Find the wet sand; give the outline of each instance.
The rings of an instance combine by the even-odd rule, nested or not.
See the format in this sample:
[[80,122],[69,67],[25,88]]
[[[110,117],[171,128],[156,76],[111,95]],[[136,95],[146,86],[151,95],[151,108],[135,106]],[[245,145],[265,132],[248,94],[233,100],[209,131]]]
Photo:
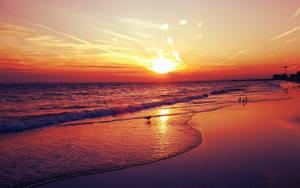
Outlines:
[[150,164],[111,172],[85,176],[81,176],[52,183],[40,186],[45,187],[300,187],[300,116],[299,112],[300,106],[300,87],[293,87],[285,95],[294,99],[257,102],[251,102],[252,98],[249,98],[249,102],[244,105],[242,103],[216,111],[196,114],[192,118],[188,123],[188,125],[199,131],[202,138],[202,143],[195,148],[187,152],[165,160]]

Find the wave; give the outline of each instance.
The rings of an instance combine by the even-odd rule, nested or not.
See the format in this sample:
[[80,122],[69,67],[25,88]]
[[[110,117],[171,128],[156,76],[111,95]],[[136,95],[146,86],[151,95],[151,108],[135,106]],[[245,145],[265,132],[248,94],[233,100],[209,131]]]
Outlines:
[[227,88],[229,89],[216,90],[211,92],[210,94],[213,95],[218,95],[228,93],[239,91],[245,91],[245,89],[241,88]]
[[203,141],[203,139],[200,132],[199,133],[199,139],[194,143],[188,147],[181,151],[175,152],[167,156],[157,159],[152,160],[142,163],[135,163],[122,166],[113,167],[104,169],[97,169],[88,171],[78,172],[73,174],[60,176],[58,175],[54,177],[52,177],[48,179],[42,180],[38,180],[35,182],[33,182],[27,183],[26,187],[38,187],[44,185],[62,180],[64,180],[81,176],[92,175],[103,173],[111,172],[120,170],[134,167],[143,166],[145,165],[154,163],[175,157],[179,155],[187,152],[194,149],[195,148],[200,145]]
[[205,94],[203,95],[192,96],[188,97],[179,99],[178,98],[165,100],[158,102],[151,102],[138,105],[127,106],[123,107],[118,107],[109,109],[93,110],[86,110],[78,112],[66,112],[54,114],[50,114],[38,115],[32,116],[34,115],[19,117],[10,117],[10,120],[6,120],[0,124],[0,133],[5,133],[23,131],[28,129],[32,129],[39,128],[52,125],[81,120],[94,118],[98,118],[108,116],[115,116],[121,114],[135,112],[140,111],[146,109],[157,107],[165,105],[172,105],[178,103],[187,102],[192,100],[201,99],[209,96]]
[[[124,118],[120,118],[107,120],[94,121],[82,122],[76,123],[64,124],[61,125],[65,126],[71,126],[82,125],[98,123],[109,123],[119,121],[137,120],[138,119],[145,119],[150,116],[135,116],[137,117]],[[175,116],[180,115],[193,114],[205,112],[209,112],[218,110],[228,106],[230,106],[230,104],[219,107],[216,107],[203,110],[191,111],[175,113],[159,115],[152,115],[151,118],[163,117],[168,116]]]
[[[40,115],[14,116],[2,117],[2,122],[0,119],[0,134],[5,133],[17,132],[32,129],[59,124],[88,119],[105,117],[108,116],[115,116],[121,114],[136,112],[143,110],[166,105],[172,105],[178,103],[182,103],[205,98],[209,96],[208,94],[197,95],[179,98],[179,97],[168,98],[157,102],[147,102],[140,104],[124,106],[115,107],[104,109],[95,109],[91,110],[85,108],[88,108],[88,106],[81,105],[66,107],[66,109],[75,109],[78,111],[71,112],[51,113]],[[243,92],[248,91],[244,88],[234,87],[228,87],[224,89],[211,91],[209,95],[219,95],[228,93]],[[194,101],[197,102],[193,105],[201,105],[201,101]],[[203,101],[203,103],[214,103],[214,101],[209,101],[207,102]],[[227,102],[223,100],[224,104]]]
[[[39,187],[39,186],[57,181],[85,175],[89,175],[114,171],[149,164],[168,159],[189,151],[195,148],[202,143],[203,139],[201,134],[198,130],[188,126],[180,125],[184,127],[184,130],[177,127],[176,132],[181,133],[181,136],[188,137],[183,145],[179,144],[182,140],[177,138],[178,134],[172,136],[172,144],[168,147],[168,152],[161,152],[163,155],[154,155],[157,149],[151,150],[151,146],[146,152],[143,146],[134,146],[134,150],[144,153],[150,153],[155,152],[149,157],[139,157],[143,154],[136,154],[139,156],[134,156],[135,152],[130,153],[131,157],[127,158],[127,154],[131,148],[126,149],[118,158],[122,161],[127,161],[123,163],[115,163],[107,162],[106,159],[113,157],[108,153],[104,161],[102,157],[96,158],[94,156],[85,156],[90,157],[88,161],[94,161],[92,162],[86,162],[86,158],[82,157],[70,158],[63,154],[64,159],[55,159],[59,167],[51,169],[53,171],[40,174],[30,174],[38,168],[41,170],[49,168],[49,163],[44,162],[53,156],[49,155],[40,151],[39,157],[43,162],[35,166],[31,167],[32,164],[28,163],[24,164],[25,168],[18,169],[19,176],[15,176],[15,174],[6,174],[2,177],[10,177],[1,182],[0,180],[0,186],[9,187]],[[84,155],[81,149],[87,149],[85,148],[78,147],[76,151],[71,150],[77,155]],[[95,150],[103,155],[103,149]],[[89,142],[92,144],[87,147],[95,147],[93,142]],[[26,168],[34,169],[31,171],[27,172]],[[8,163],[13,161],[10,157]],[[135,133],[130,136],[136,136]],[[175,146],[176,150],[171,148]],[[32,154],[28,153],[31,157]],[[24,175],[24,171],[27,173]],[[103,147],[105,147],[104,143]]]

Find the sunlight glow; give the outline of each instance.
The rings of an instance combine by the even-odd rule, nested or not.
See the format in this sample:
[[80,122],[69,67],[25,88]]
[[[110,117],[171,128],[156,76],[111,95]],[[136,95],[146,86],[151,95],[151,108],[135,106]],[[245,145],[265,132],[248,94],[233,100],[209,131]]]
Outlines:
[[[159,109],[159,113],[160,115],[165,115],[169,114],[169,109]],[[160,120],[164,122],[168,120],[170,118],[167,116],[161,116],[160,119]]]
[[198,28],[201,28],[203,24],[201,21],[198,23]]
[[[64,82],[68,80],[76,82],[128,81],[141,82],[161,81],[166,82],[194,80],[207,80],[257,78],[269,78],[272,74],[282,72],[281,66],[289,66],[291,73],[296,73],[300,67],[300,54],[298,49],[300,45],[300,7],[296,0],[291,0],[284,3],[276,3],[272,6],[262,6],[259,0],[246,0],[252,5],[248,7],[234,1],[218,2],[222,5],[215,9],[216,5],[214,1],[178,1],[166,0],[161,2],[151,1],[130,1],[88,0],[83,2],[78,0],[62,1],[45,0],[41,1],[29,0],[0,0],[0,82],[35,82],[36,77],[44,82]],[[35,13],[28,15],[30,9],[34,9]],[[251,18],[251,22],[245,23],[245,18]],[[266,23],[274,23],[279,20],[278,24],[269,24],[265,28]],[[275,14],[279,12],[285,14]]]
[[[158,127],[159,132],[165,134],[167,132],[168,128],[168,124],[167,124],[169,117],[170,116],[161,116],[160,119],[160,123]],[[168,115],[169,113],[169,109],[159,109],[159,115]]]
[[169,37],[167,39],[167,43],[171,45],[173,44],[173,40]]
[[168,30],[169,29],[169,25],[168,24],[165,24],[161,25],[160,29],[163,30]]
[[181,62],[182,61],[180,57],[179,58],[179,54],[178,51],[173,51],[173,55],[176,59],[177,61]]
[[187,21],[183,19],[179,21],[179,24],[184,25],[188,22]]
[[164,74],[172,71],[175,70],[176,66],[176,62],[175,64],[172,60],[164,58],[165,57],[162,57],[152,60],[152,64],[151,69],[152,70],[160,74]]

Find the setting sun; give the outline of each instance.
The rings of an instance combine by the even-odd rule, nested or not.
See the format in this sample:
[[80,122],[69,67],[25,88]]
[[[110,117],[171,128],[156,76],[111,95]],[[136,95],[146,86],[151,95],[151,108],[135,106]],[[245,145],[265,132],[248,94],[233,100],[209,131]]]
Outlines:
[[152,61],[151,71],[152,70],[160,74],[164,74],[175,70],[176,66],[176,62],[175,64],[171,59],[168,59],[161,57],[159,58],[158,58]]
[[0,187],[38,187],[42,188],[65,187],[122,187],[127,188],[144,187],[171,188],[190,187],[300,187],[300,111],[300,0],[127,0],[0,0]]

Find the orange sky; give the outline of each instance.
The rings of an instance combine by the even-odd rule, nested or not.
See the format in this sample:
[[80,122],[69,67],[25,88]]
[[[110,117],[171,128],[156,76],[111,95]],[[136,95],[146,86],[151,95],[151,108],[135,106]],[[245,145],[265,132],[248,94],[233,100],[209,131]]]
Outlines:
[[291,74],[300,69],[300,2],[296,0],[226,0],[222,1],[176,0],[80,0],[0,0],[0,82],[85,82],[118,81],[175,81],[198,80],[262,78],[268,78],[274,73],[283,72],[282,66],[289,65]]

